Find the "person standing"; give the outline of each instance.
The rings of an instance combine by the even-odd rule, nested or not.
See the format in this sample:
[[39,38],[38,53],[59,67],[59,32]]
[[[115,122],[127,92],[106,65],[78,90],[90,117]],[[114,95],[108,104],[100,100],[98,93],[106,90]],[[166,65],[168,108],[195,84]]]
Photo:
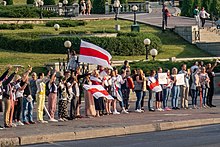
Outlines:
[[206,12],[204,7],[203,6],[199,14],[202,24],[202,28],[204,28],[205,22],[206,19],[209,18],[210,14]]
[[91,13],[92,5],[91,0],[87,0],[86,7],[87,5],[87,15],[91,15]]
[[30,80],[31,94],[31,95],[33,99],[33,106],[35,101],[36,103],[36,99],[37,87],[36,83],[37,77],[37,75],[34,71],[32,74],[32,79]]
[[214,82],[215,72],[214,74],[213,70],[217,65],[218,60],[214,63],[213,67],[210,62],[207,66],[207,73],[210,79],[209,87],[210,86],[208,89],[207,101],[207,105],[210,107],[215,107],[217,106],[213,105],[212,101],[214,93]]
[[[13,73],[2,83],[4,91],[3,92],[3,98],[5,107],[3,108],[5,108],[4,115],[4,126],[5,128],[9,128],[12,127],[12,122],[11,124],[10,119],[12,115],[14,110],[13,95],[13,91],[12,82],[14,77],[17,73],[18,72],[18,68],[17,67],[14,73]],[[10,68],[11,70],[11,67]]]
[[171,110],[168,106],[168,100],[170,97],[172,85],[172,83],[170,75],[170,70],[166,69],[165,71],[167,74],[167,84],[163,84],[162,86],[163,90],[163,107],[165,111],[167,111]]
[[136,101],[135,112],[140,113],[144,111],[142,110],[141,109],[141,102],[143,94],[143,89],[144,75],[143,71],[140,69],[137,70],[137,75],[135,80],[134,83],[135,87],[134,85],[134,92],[135,90],[137,100]]
[[85,0],[81,0],[80,5],[81,11],[80,15],[85,15],[86,13],[86,4]]
[[206,69],[207,68],[203,67],[202,66],[200,76],[200,80],[202,95],[202,102],[203,108],[207,108],[208,107],[206,103],[207,97],[208,88],[210,87],[209,84],[210,80],[207,73],[206,74]]
[[30,82],[28,80],[29,73],[32,71],[32,67],[29,66],[29,68],[27,72],[23,74],[22,79],[20,84],[22,88],[23,85],[27,85],[26,86],[24,90],[23,97],[23,104],[22,115],[23,123],[27,125],[31,124],[35,124],[35,122],[33,120],[33,99],[31,95],[31,91]]
[[181,85],[180,88],[181,106],[181,108],[188,109],[188,103],[189,87],[189,83],[190,73],[188,73],[186,64],[182,64],[181,67],[181,71],[179,71],[179,74],[184,74],[184,85]]
[[196,22],[196,26],[197,24],[199,28],[200,26],[200,20],[199,13],[200,13],[198,5],[197,7],[196,5],[194,11],[193,9],[193,14]]
[[168,17],[172,16],[171,15],[167,7],[165,7],[164,12],[165,25],[167,28],[168,24]]
[[[49,123],[46,121],[44,121],[43,116],[43,112],[45,105],[46,89],[46,84],[45,84],[47,80],[48,79],[44,77],[44,73],[39,73],[38,75],[38,79],[36,80],[37,90],[36,94],[37,106],[37,121],[40,123]],[[49,77],[49,72],[48,75]]]
[[197,105],[197,98],[199,91],[200,93],[200,88],[199,75],[199,71],[198,67],[197,69],[195,68],[191,75],[191,81],[192,81],[190,89],[191,89],[191,93],[192,101],[193,109],[197,109],[198,108]]
[[50,116],[50,120],[48,121],[53,122],[57,122],[59,121],[55,119],[55,115],[57,102],[57,94],[58,90],[57,86],[55,82],[56,82],[56,71],[51,75],[50,80],[48,84],[48,87],[50,91],[48,99],[48,109]]
[[[155,110],[153,107],[153,91],[149,88],[148,87],[149,94],[148,107],[149,111],[150,111],[154,112]],[[156,79],[155,80],[156,71],[155,70],[151,70],[150,75],[148,78],[147,82],[148,80],[148,82],[147,86],[150,87],[150,85],[153,81],[154,83]]]
[[180,91],[180,86],[178,85],[176,85],[177,80],[176,77],[178,72],[177,68],[174,67],[172,70],[171,80],[173,81],[173,86],[171,90],[172,96],[172,109],[176,110],[181,109],[178,107],[178,103]]

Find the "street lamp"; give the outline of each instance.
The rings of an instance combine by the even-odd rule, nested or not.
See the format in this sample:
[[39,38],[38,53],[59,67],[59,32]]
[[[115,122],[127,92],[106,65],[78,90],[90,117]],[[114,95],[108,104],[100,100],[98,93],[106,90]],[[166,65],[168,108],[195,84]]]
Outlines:
[[67,17],[67,7],[66,7],[68,3],[68,0],[63,0],[63,4],[65,9],[64,8],[65,13],[65,17]]
[[44,4],[45,3],[41,0],[37,0],[37,4],[40,8],[40,19],[42,19],[43,18],[42,7]]
[[151,45],[151,40],[147,38],[145,40],[144,38],[144,42],[146,50],[146,60],[148,60],[149,48],[150,43]]
[[55,30],[58,31],[60,27],[60,25],[59,24],[55,24],[54,27]]
[[138,9],[138,8],[135,4],[132,8],[132,9],[134,13],[134,25],[136,25],[137,24],[136,19],[136,12]]
[[70,49],[71,45],[72,47],[72,43],[68,40],[64,42],[64,47],[68,49],[67,56],[67,65],[69,61]]
[[134,13],[134,22],[132,26],[131,27],[131,31],[135,31],[139,32],[140,30],[140,28],[138,24],[137,25],[136,17],[136,13],[138,9],[138,8],[135,4],[132,8],[132,9]]
[[150,53],[153,58],[153,62],[154,61],[156,56],[157,56],[158,52],[156,49],[152,49],[151,48]]

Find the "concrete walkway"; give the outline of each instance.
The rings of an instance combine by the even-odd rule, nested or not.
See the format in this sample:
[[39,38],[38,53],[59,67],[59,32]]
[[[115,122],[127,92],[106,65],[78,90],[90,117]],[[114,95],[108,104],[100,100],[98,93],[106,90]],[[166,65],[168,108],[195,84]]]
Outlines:
[[[38,143],[59,141],[84,139],[100,137],[122,135],[137,133],[157,131],[174,129],[181,128],[204,125],[215,124],[220,124],[220,96],[214,96],[214,102],[217,106],[216,108],[200,109],[176,110],[160,112],[152,112],[146,111],[143,113],[134,113],[134,102],[131,103],[131,112],[128,114],[113,115],[98,117],[100,118],[84,118],[76,120],[66,122],[62,122],[45,124],[40,124],[21,126],[14,128],[0,130],[0,139],[1,145],[16,145],[33,144]],[[2,113],[0,117],[0,122],[2,122]]]

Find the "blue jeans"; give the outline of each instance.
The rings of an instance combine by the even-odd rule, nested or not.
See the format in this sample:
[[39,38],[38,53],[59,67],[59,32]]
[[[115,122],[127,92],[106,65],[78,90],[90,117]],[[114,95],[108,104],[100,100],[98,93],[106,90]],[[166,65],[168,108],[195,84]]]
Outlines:
[[171,89],[169,88],[165,88],[167,89],[163,89],[163,106],[164,108],[168,107],[167,101],[168,103],[168,98],[169,98],[171,93]]
[[149,111],[151,109],[153,109],[153,94],[152,90],[149,90],[149,94],[148,107]]
[[172,106],[173,108],[177,108],[178,106],[178,102],[180,91],[180,86],[173,86],[171,90],[172,94]]
[[202,88],[202,104],[205,105],[206,105],[207,93],[207,88]]
[[129,99],[130,89],[124,88],[125,89],[121,88],[123,89],[120,91],[122,91],[123,101],[125,109],[128,109],[129,105]]
[[192,100],[192,105],[197,105],[197,102],[198,90],[191,89],[193,90],[191,90]]
[[135,91],[137,99],[136,101],[136,105],[135,110],[140,109],[141,109],[141,103],[143,92],[144,91]]
[[22,116],[23,122],[29,122],[33,121],[33,105],[32,100],[30,103],[25,96],[24,98],[23,96],[23,105]]
[[121,108],[125,107],[124,102],[124,98],[123,97],[121,88],[117,90],[119,91],[118,92],[120,96],[122,99],[123,100],[119,102],[119,103],[121,107]]

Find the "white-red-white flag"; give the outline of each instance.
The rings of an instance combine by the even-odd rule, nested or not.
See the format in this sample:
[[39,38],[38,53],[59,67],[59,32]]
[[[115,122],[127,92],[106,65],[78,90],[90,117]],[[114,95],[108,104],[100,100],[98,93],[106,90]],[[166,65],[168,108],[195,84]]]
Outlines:
[[100,47],[88,42],[81,40],[80,50],[79,61],[79,62],[83,62],[93,64],[98,65],[112,69],[111,64],[110,66],[110,61],[112,57],[108,52]]
[[154,92],[158,92],[162,91],[162,87],[160,85],[158,80],[154,81],[156,82],[151,82],[149,88]]
[[101,97],[104,97],[110,100],[114,100],[114,98],[106,91],[102,85],[89,85],[86,84],[82,86],[88,91],[91,92],[92,95],[97,99]]

